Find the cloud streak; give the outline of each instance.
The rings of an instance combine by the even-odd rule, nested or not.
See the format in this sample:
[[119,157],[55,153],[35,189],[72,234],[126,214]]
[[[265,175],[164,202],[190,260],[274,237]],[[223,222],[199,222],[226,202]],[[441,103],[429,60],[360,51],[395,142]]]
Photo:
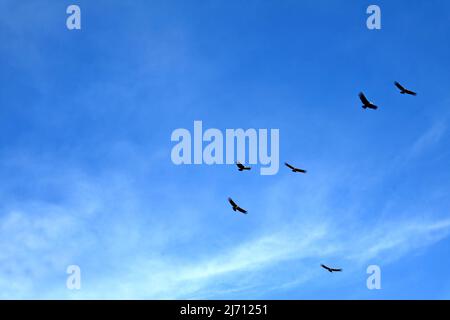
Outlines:
[[[234,242],[218,241],[215,247],[197,251],[175,249],[181,244],[195,248],[202,248],[197,241],[207,223],[195,218],[195,209],[188,204],[188,209],[178,209],[165,218],[160,214],[152,213],[159,219],[148,219],[144,216],[148,206],[159,199],[141,199],[130,180],[115,178],[112,172],[107,180],[81,175],[65,175],[64,184],[73,185],[62,193],[70,192],[65,203],[57,205],[47,202],[23,203],[4,210],[0,218],[1,239],[0,244],[0,289],[3,298],[113,298],[150,298],[154,299],[195,298],[224,298],[246,293],[247,298],[264,296],[264,291],[307,282],[321,281],[317,276],[319,263],[331,260],[345,264],[346,271],[371,263],[388,263],[395,261],[415,248],[428,246],[448,236],[450,229],[450,220],[438,220],[427,214],[422,219],[412,218],[366,224],[358,218],[356,212],[349,213],[343,229],[338,215],[325,214],[333,211],[325,190],[318,192],[313,200],[299,199],[289,206],[289,214],[297,215],[286,223],[280,213],[287,210],[283,201],[274,201],[267,210],[258,213],[262,219],[268,218],[267,224]],[[76,293],[65,288],[65,268],[70,264],[79,264],[82,271],[82,290]],[[278,185],[266,191],[265,198],[279,199],[296,188],[292,179],[283,179]],[[318,211],[299,215],[294,214],[302,208]],[[280,272],[284,265],[290,265],[295,271]],[[269,218],[273,212],[277,213],[274,220]],[[335,185],[326,187],[332,190]],[[175,208],[164,202],[170,208]]]

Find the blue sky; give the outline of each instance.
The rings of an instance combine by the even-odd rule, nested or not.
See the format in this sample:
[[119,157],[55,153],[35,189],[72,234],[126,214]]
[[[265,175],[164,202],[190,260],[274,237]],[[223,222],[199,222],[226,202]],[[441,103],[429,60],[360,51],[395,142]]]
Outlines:
[[[0,1],[0,298],[260,299],[450,299],[450,281],[447,275],[450,264],[450,197],[449,105],[450,5],[447,1],[211,1]],[[171,160],[171,132],[178,128],[192,129],[194,120],[202,120],[204,128],[275,128],[280,130],[280,159],[308,169],[308,175],[295,175],[282,166],[276,176],[260,176],[257,170],[241,173],[232,165],[174,165]],[[366,9],[371,3],[381,6],[382,30],[372,32],[366,28]],[[81,6],[82,30],[69,31],[66,27],[66,7],[72,3]],[[74,264],[81,267],[82,290],[76,291],[66,289],[66,266]],[[373,264],[382,267],[382,290],[366,289],[366,267]],[[360,90],[381,107],[378,111],[361,110],[358,94]],[[418,97],[401,96],[393,85],[396,80],[419,93]],[[229,195],[250,212],[246,216],[235,214],[226,201]],[[342,274],[329,274],[320,268],[321,263],[345,268]]]

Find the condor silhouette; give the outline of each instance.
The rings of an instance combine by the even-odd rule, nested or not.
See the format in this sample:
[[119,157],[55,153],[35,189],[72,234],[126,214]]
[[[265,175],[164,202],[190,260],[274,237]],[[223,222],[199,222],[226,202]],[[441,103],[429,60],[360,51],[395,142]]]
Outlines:
[[399,82],[395,81],[394,83],[397,88],[399,89],[401,94],[406,94],[416,96],[417,94],[417,93],[407,89],[400,84]]
[[362,108],[366,109],[367,108],[375,110],[378,109],[378,106],[374,105],[373,103],[368,100],[364,94],[365,93],[360,92],[359,95],[359,97],[363,104]]
[[236,163],[236,164],[238,168],[239,171],[250,170],[251,170],[251,167],[246,167],[239,162]]
[[247,211],[240,207],[229,197],[228,200],[231,205],[232,205],[232,209],[235,211],[238,211],[244,214],[247,214]]
[[304,173],[304,174],[308,171],[298,168],[297,168],[291,165],[286,162],[285,161],[285,165],[292,170],[292,172],[300,173]]
[[325,269],[331,273],[334,272],[340,272],[343,270],[341,269],[331,268],[325,265],[321,264],[321,267]]

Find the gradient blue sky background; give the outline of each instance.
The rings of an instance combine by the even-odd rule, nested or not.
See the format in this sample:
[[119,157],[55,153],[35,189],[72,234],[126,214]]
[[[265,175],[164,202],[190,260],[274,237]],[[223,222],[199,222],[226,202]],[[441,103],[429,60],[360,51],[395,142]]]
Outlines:
[[[450,3],[446,1],[116,1],[0,1],[0,298],[160,298],[347,299],[450,298],[450,227],[449,112]],[[172,130],[193,127],[193,120],[202,120],[205,128],[280,128],[280,159],[308,169],[308,175],[294,175],[282,166],[276,176],[259,176],[259,170],[241,173],[233,166],[174,166],[170,158]],[[72,3],[82,7],[82,31],[66,30],[66,7]],[[366,28],[366,9],[372,3],[382,7],[382,31],[371,31]],[[66,288],[66,267],[72,264],[81,266],[82,290],[73,292]],[[382,290],[366,289],[366,268],[373,263],[382,269]],[[362,91],[382,108],[375,112],[361,110],[358,92]],[[401,96],[392,83],[396,80],[419,92],[418,97]],[[250,212],[247,216],[235,214],[226,202],[229,195]],[[321,263],[344,268],[343,274],[329,274],[319,267]]]

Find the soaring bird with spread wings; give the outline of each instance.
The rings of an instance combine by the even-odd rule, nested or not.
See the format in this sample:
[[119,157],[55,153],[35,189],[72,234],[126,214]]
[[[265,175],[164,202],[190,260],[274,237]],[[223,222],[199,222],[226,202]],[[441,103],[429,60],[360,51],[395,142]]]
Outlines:
[[235,211],[238,211],[244,214],[247,214],[247,211],[240,207],[229,197],[228,200],[231,205],[232,205],[232,209]]
[[364,93],[360,92],[359,95],[359,97],[363,104],[362,108],[366,109],[367,108],[375,110],[378,109],[378,106],[375,105],[371,102],[365,97]]
[[321,264],[321,267],[325,269],[331,273],[334,272],[341,272],[342,270],[343,269],[339,269],[331,268],[325,265]]
[[239,162],[236,163],[236,164],[238,168],[239,171],[250,170],[251,170],[251,167],[246,167],[242,164]]
[[308,171],[298,168],[297,168],[291,165],[286,162],[285,161],[285,165],[292,170],[292,172],[302,173],[306,173]]
[[395,81],[394,83],[397,88],[399,89],[401,94],[407,94],[415,96],[417,95],[417,93],[409,90],[402,86],[399,82]]

